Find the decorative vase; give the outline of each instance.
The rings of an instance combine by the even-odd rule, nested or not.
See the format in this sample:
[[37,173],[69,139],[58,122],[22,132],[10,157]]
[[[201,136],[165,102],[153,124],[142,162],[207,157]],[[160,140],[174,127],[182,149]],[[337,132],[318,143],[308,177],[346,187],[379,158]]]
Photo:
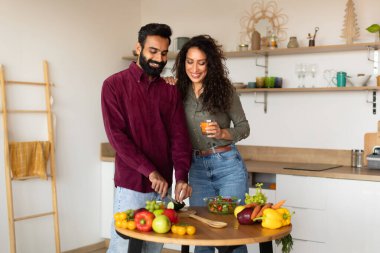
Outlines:
[[287,48],[298,48],[299,46],[297,39],[297,37],[293,36],[292,38],[291,36],[287,45]]
[[252,33],[251,44],[251,49],[254,50],[260,50],[261,46],[260,47],[261,41],[261,36],[259,32],[255,31]]

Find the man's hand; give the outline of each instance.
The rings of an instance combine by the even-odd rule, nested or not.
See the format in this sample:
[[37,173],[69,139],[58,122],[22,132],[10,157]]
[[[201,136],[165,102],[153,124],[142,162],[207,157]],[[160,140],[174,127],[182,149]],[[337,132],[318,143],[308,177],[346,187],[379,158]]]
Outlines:
[[168,189],[168,184],[166,180],[162,177],[158,171],[154,171],[150,173],[148,179],[152,182],[152,186],[151,186],[154,191],[161,195],[161,198],[163,198],[167,195]]
[[192,192],[192,187],[188,184],[183,181],[177,181],[175,188],[175,200],[178,202],[182,203],[184,199],[185,199],[191,196]]

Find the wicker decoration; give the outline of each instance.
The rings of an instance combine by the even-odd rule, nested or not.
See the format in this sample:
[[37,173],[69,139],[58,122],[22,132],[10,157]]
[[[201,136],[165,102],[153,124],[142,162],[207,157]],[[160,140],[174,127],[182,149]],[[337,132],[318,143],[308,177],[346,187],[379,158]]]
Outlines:
[[352,44],[354,40],[358,38],[359,36],[359,28],[357,22],[357,14],[356,16],[353,0],[348,0],[346,6],[345,12],[346,12],[343,25],[342,34],[340,37],[346,39],[346,44]]
[[[244,15],[240,21],[242,29],[241,36],[241,42],[250,41],[252,37],[253,32],[256,31],[255,26],[262,20],[267,20],[271,25],[273,30],[271,32],[275,34],[279,41],[285,41],[287,38],[287,34],[285,31],[286,28],[283,26],[287,23],[288,19],[287,15],[281,13],[282,9],[279,9],[277,3],[274,1],[267,1],[261,0],[253,3],[250,11],[246,11]],[[269,34],[262,34],[263,37]]]

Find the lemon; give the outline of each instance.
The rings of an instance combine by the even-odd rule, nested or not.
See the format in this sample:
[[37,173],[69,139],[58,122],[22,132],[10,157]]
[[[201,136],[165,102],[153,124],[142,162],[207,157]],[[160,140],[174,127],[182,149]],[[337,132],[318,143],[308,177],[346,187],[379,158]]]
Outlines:
[[243,210],[244,208],[245,210],[245,206],[241,205],[237,206],[236,206],[234,210],[234,216],[237,217],[237,214]]

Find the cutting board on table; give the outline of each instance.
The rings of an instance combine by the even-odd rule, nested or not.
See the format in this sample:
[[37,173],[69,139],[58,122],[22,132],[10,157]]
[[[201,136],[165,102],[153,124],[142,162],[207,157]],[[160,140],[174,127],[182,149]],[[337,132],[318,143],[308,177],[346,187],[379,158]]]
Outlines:
[[378,131],[375,133],[365,133],[364,138],[364,152],[363,161],[364,165],[367,165],[367,161],[366,159],[367,155],[372,153],[375,146],[380,146],[380,120],[378,123]]

